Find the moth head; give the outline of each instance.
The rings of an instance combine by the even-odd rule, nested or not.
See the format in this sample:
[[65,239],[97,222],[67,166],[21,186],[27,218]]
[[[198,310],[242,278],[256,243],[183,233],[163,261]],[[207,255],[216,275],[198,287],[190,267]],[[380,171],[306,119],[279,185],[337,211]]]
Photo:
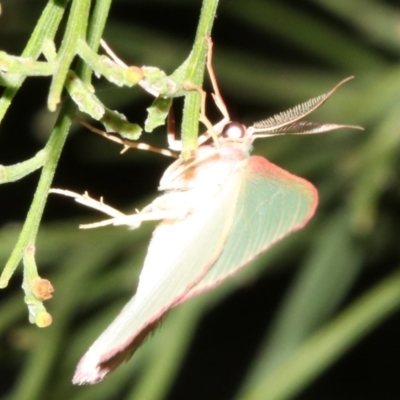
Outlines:
[[242,124],[235,122],[228,122],[224,127],[221,133],[221,138],[229,140],[236,141],[246,140],[248,137],[247,132],[247,128]]

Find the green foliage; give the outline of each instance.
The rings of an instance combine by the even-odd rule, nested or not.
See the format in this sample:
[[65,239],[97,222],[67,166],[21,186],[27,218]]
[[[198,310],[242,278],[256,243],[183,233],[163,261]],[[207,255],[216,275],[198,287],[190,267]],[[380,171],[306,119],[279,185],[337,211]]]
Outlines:
[[[56,168],[68,131],[77,108],[95,119],[103,122],[107,131],[118,131],[123,138],[138,139],[142,129],[136,124],[129,123],[124,115],[106,108],[94,94],[90,85],[91,69],[99,75],[103,75],[119,86],[130,86],[143,82],[144,89],[157,96],[166,97],[182,96],[186,93],[185,85],[200,85],[204,67],[204,60],[206,49],[205,35],[210,33],[217,2],[213,0],[205,2],[193,51],[183,65],[176,70],[173,80],[157,68],[130,68],[119,65],[108,57],[96,55],[87,43],[91,43],[94,50],[98,48],[110,5],[110,0],[99,1],[90,16],[90,0],[74,0],[69,11],[68,20],[58,53],[53,42],[62,14],[59,9],[65,11],[66,1],[61,6],[50,0],[41,17],[21,57],[13,57],[4,52],[0,52],[0,67],[6,89],[0,101],[0,119],[5,113],[26,76],[52,75],[47,102],[48,109],[53,112],[61,101],[61,95],[64,85],[71,98],[64,101],[50,138],[44,150],[43,166],[41,176],[34,199],[18,240],[0,278],[0,288],[6,287],[20,260],[32,259],[25,253],[34,254],[36,236],[46,200]],[[34,282],[25,279],[23,287],[27,295],[31,321],[49,320],[41,299],[32,295],[31,287]],[[26,169],[18,174],[23,177],[39,167],[38,156],[16,165],[2,167],[5,182],[15,179],[22,167]],[[197,123],[199,111],[199,99],[186,107],[186,112],[191,116],[189,123],[193,126],[193,119]],[[33,257],[32,262],[24,263],[24,277],[32,276],[34,280],[39,277]],[[87,63],[79,63],[76,73],[70,70],[73,59],[78,55]],[[191,129],[187,143],[197,137],[195,129]],[[47,58],[48,63],[35,61],[42,54]],[[190,152],[190,147],[183,147],[183,154]],[[52,24],[52,29],[47,29],[48,24]],[[90,23],[90,30],[86,30]]]
[[[250,123],[324,92],[344,77],[355,74],[356,79],[343,87],[318,113],[318,119],[365,126],[365,132],[344,131],[316,137],[275,138],[257,142],[255,151],[281,166],[312,181],[320,191],[320,206],[311,225],[255,260],[254,265],[221,287],[173,310],[136,356],[96,387],[73,387],[70,382],[77,360],[133,293],[152,227],[144,226],[132,232],[119,227],[80,232],[77,225],[85,220],[39,224],[58,161],[68,156],[61,153],[77,106],[97,120],[112,108],[122,109],[127,103],[143,110],[149,105],[137,97],[140,88],[133,88],[126,67],[111,66],[121,74],[109,76],[109,61],[97,55],[99,41],[103,35],[121,58],[140,65],[154,64],[168,87],[162,71],[177,71],[168,77],[174,82],[201,84],[205,52],[201,34],[210,30],[211,22],[198,28],[192,54],[184,42],[152,14],[144,23],[129,23],[114,15],[106,22],[110,1],[98,1],[91,12],[89,0],[74,0],[67,9],[67,1],[49,1],[20,58],[9,55],[18,51],[11,47],[13,36],[4,23],[11,6],[3,2],[0,35],[9,38],[7,52],[0,52],[0,84],[6,87],[0,101],[0,119],[5,115],[14,98],[28,76],[52,76],[47,105],[52,110],[62,103],[57,122],[42,150],[23,147],[30,139],[25,132],[13,132],[22,154],[37,153],[30,160],[19,159],[10,166],[0,166],[0,183],[14,182],[41,168],[37,190],[22,230],[14,224],[5,224],[0,232],[0,260],[7,265],[0,285],[5,286],[21,259],[31,273],[37,263],[40,275],[49,278],[55,288],[54,298],[47,303],[54,322],[46,329],[29,326],[22,293],[6,288],[0,315],[0,331],[8,339],[9,347],[0,354],[1,361],[19,369],[18,379],[3,392],[6,399],[166,399],[202,318],[236,290],[268,272],[266,280],[289,273],[290,267],[296,267],[295,277],[286,292],[265,337],[236,392],[236,399],[288,399],[299,393],[377,325],[400,308],[400,278],[395,269],[399,263],[397,249],[400,123],[400,45],[396,7],[378,0],[293,2],[245,0],[221,2],[214,26],[215,67],[224,100]],[[111,158],[109,147],[104,152],[101,144],[80,134],[70,139],[79,142],[75,155],[85,153],[86,168],[106,166],[110,172],[124,160],[133,162],[129,175],[144,173],[135,160],[141,156]],[[189,150],[195,142],[200,100],[197,91],[187,94],[182,132]],[[148,7],[177,16],[183,22],[200,12],[200,2],[154,1]],[[356,283],[378,269],[382,271],[374,285],[355,298],[351,294]],[[26,40],[34,23],[30,15],[19,13],[15,12]],[[91,86],[91,71],[123,84],[126,89],[95,81],[96,93]],[[79,80],[69,91],[74,102],[60,96],[72,69]],[[53,46],[63,17],[66,23],[62,45]],[[263,303],[255,311],[257,318],[268,320]],[[26,8],[38,7],[23,0],[12,0]],[[24,288],[30,287],[26,280],[34,281],[38,275],[25,275]],[[120,191],[130,193],[130,181],[121,185]],[[112,196],[106,184],[99,189],[103,195]],[[192,24],[185,37],[194,37],[196,27]],[[132,13],[147,9],[133,2]],[[77,183],[91,191],[91,180]],[[11,202],[1,208],[6,219]],[[128,8],[127,2],[115,2],[115,7]],[[71,62],[79,57],[85,61],[77,66]],[[40,300],[33,315],[43,309]],[[2,196],[12,185],[2,186]],[[2,141],[0,156],[7,153]],[[153,129],[160,121],[147,123]],[[37,259],[32,263],[32,245]],[[133,118],[141,127],[144,120]],[[19,274],[13,280],[23,283]],[[0,134],[7,134],[2,124]],[[65,158],[72,165],[76,159]],[[122,117],[115,123],[126,123]]]

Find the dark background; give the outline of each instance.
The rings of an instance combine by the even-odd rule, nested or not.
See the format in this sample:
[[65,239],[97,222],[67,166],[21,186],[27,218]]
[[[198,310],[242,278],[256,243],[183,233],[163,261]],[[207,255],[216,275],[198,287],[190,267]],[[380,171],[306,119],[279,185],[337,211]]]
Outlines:
[[[343,110],[339,100],[319,118],[334,122],[364,125],[365,133],[346,131],[310,138],[292,138],[272,139],[254,150],[288,169],[310,180],[320,189],[321,206],[309,229],[295,235],[293,255],[283,249],[265,268],[257,267],[259,279],[247,278],[247,283],[220,296],[207,310],[194,334],[188,351],[176,368],[177,373],[163,399],[233,399],[273,323],[283,299],[290,291],[299,269],[317,244],[320,228],[334,220],[333,215],[347,212],[352,223],[347,232],[353,246],[362,253],[360,267],[331,311],[320,322],[320,326],[398,268],[399,177],[397,141],[372,155],[378,131],[388,117],[377,92],[377,96]],[[213,30],[215,70],[225,99],[233,119],[246,123],[263,118],[326,91],[342,78],[356,73],[357,80],[347,84],[354,99],[364,100],[364,96],[353,93],[375,93],[371,88],[399,68],[400,34],[398,30],[375,37],[368,28],[368,17],[363,27],[350,4],[357,8],[359,2],[350,2],[347,13],[335,12],[334,1],[263,1],[221,0]],[[76,126],[65,146],[53,186],[81,192],[88,189],[93,197],[104,195],[108,203],[120,209],[136,207],[154,195],[160,177],[170,161],[162,156],[132,151],[122,157],[118,156],[119,147]],[[170,73],[180,64],[191,49],[200,8],[200,1],[121,1],[114,1],[105,34],[106,40],[126,63],[140,65],[155,65]],[[400,397],[398,381],[400,322],[398,313],[387,318],[305,388],[295,399],[396,399]],[[42,147],[51,130],[51,116],[45,109],[49,78],[31,78],[26,80],[0,127],[0,164],[8,165],[27,159]],[[37,398],[27,395],[16,397],[34,358],[28,354],[45,340],[38,328],[28,326],[20,284],[22,275],[16,275],[8,288],[0,293],[6,305],[17,298],[21,304],[15,308],[16,318],[2,318],[1,372],[0,393],[2,398]],[[58,344],[51,368],[42,369],[46,380],[43,398],[63,398],[64,391],[59,392],[51,383],[65,381],[65,398],[99,398],[87,389],[68,389],[72,369],[64,361],[70,340],[80,341],[74,327],[89,320],[114,300],[116,310],[128,297],[130,281],[121,284],[121,292],[127,297],[105,296],[103,302],[86,305],[75,315],[59,317],[50,302],[48,306],[56,324],[63,318],[68,333]],[[42,243],[44,276],[57,276],[57,264],[65,254],[73,254],[77,249],[45,243],[51,232],[74,231],[80,221],[95,220],[96,215],[66,199],[51,197],[45,211]],[[31,201],[38,178],[37,172],[20,181],[0,187],[1,222],[4,227],[0,235],[1,258],[4,263]],[[45,2],[2,1],[3,14],[0,18],[0,49],[17,55],[21,52]],[[134,94],[101,81],[96,92],[107,105],[124,113],[130,121],[142,123],[151,98],[137,90]],[[357,214],[354,192],[369,177],[362,174],[368,168],[374,170],[370,162],[377,162],[379,172],[385,159],[387,167],[370,195],[371,218]],[[129,399],[131,380],[115,382],[113,374],[106,380],[110,393],[108,399]],[[378,5],[388,11],[400,14],[396,1],[368,1],[364,9],[366,15]],[[113,261],[125,260],[127,249],[118,249],[98,274],[111,272]],[[144,134],[143,139],[165,147],[164,131],[160,129],[153,135]],[[109,240],[112,230],[94,236],[94,248]],[[314,36],[312,28],[314,23],[326,28],[326,36]],[[132,245],[144,253],[149,236],[148,232],[146,238]],[[343,53],[346,43],[361,50],[350,56]],[[343,48],[330,41],[331,32],[342,40]],[[265,68],[265,83],[259,79],[258,70],[251,67]],[[215,121],[218,117],[209,101],[210,116]],[[309,18],[311,26],[309,36],[303,32]],[[382,20],[382,29],[391,30],[391,24]],[[58,302],[63,303],[61,291],[56,287]],[[395,109],[398,98],[394,96],[390,106]],[[102,329],[93,329],[92,341]],[[373,110],[373,118],[365,112],[368,106]],[[277,9],[287,10],[287,20]],[[75,287],[63,291],[73,296]],[[300,31],[296,38],[296,20]],[[118,232],[123,238],[130,232]],[[163,325],[154,335],[161,335]],[[368,57],[377,63],[367,64]],[[390,85],[382,84],[382,92]],[[353,61],[340,62],[347,57]]]

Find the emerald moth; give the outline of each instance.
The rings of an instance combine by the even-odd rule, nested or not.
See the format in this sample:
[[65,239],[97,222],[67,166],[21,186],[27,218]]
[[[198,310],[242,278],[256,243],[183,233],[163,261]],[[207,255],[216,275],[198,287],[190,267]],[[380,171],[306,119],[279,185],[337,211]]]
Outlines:
[[97,209],[109,215],[111,219],[82,227],[95,227],[107,225],[126,225],[133,229],[138,228],[144,221],[161,220],[153,234],[140,276],[136,293],[111,324],[93,344],[79,362],[73,380],[74,384],[93,384],[100,381],[123,361],[129,359],[147,336],[157,325],[165,314],[179,304],[220,284],[227,278],[236,273],[258,255],[289,234],[304,227],[313,215],[318,204],[318,192],[311,183],[284,170],[260,156],[250,156],[254,139],[277,135],[292,134],[312,134],[343,128],[362,129],[354,126],[309,122],[301,120],[320,106],[344,83],[353,77],[343,80],[327,93],[317,97],[248,127],[230,120],[229,115],[218,89],[211,63],[212,40],[209,38],[208,68],[214,91],[213,97],[223,116],[223,120],[213,126],[213,132],[207,132],[201,141],[215,135],[219,140],[209,145],[201,145],[189,160],[178,158],[165,172],[160,181],[159,190],[164,192],[141,211],[131,215],[126,215],[85,195],[57,189],[52,191],[76,198],[78,202]]

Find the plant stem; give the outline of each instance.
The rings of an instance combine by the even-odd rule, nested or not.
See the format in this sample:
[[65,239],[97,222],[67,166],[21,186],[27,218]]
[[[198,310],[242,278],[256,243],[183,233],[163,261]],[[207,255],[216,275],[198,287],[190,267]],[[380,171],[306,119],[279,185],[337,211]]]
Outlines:
[[[203,81],[205,68],[205,60],[207,52],[207,43],[204,35],[210,35],[218,4],[218,0],[204,0],[201,11],[194,44],[193,49],[187,61],[187,71],[185,81],[197,86],[201,86]],[[197,148],[198,129],[200,112],[200,94],[195,91],[187,94],[185,98],[182,123],[182,138],[183,150],[182,154],[184,158],[189,157],[191,152]]]
[[[46,6],[21,56],[24,57],[30,57],[34,59],[38,58],[41,52],[43,44],[46,39],[53,40],[54,37],[65,10],[68,0],[51,0]],[[0,121],[1,121],[13,99],[26,77],[27,76],[18,76],[14,81],[11,87],[7,87],[3,95],[0,99]]]
[[[90,21],[87,36],[87,43],[92,50],[97,53],[99,46],[100,40],[102,36],[109,12],[112,0],[97,0],[94,7]],[[78,74],[84,82],[89,82],[92,74],[92,70],[85,64],[80,64],[79,68],[82,68],[82,71],[78,70]]]
[[56,58],[57,67],[52,80],[50,87],[48,99],[48,109],[51,111],[55,111],[57,106],[60,102],[61,98],[61,94],[66,80],[68,71],[77,51],[79,39],[86,39],[86,29],[88,21],[90,6],[90,0],[73,0],[63,40]]
[[17,267],[23,255],[26,248],[30,245],[34,245],[37,233],[50,187],[61,152],[69,130],[76,107],[71,100],[67,100],[62,107],[58,118],[50,138],[45,148],[47,156],[31,206],[17,242],[5,267],[0,278],[0,288],[6,287],[10,278]]
[[46,159],[46,154],[45,150],[40,150],[35,156],[27,160],[8,166],[0,165],[0,184],[8,183],[16,181],[28,175],[38,169],[42,167]]

